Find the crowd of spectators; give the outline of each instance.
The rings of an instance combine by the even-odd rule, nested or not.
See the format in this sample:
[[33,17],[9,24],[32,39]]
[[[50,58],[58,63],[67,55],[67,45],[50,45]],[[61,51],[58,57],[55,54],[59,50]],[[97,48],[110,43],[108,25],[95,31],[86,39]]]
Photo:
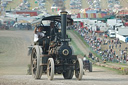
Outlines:
[[[126,45],[125,49],[122,49],[121,45],[122,46],[121,40],[120,42],[119,39],[115,38],[113,39],[107,38],[109,37],[104,36],[104,33],[97,33],[91,30],[86,27],[84,28],[80,28],[79,25],[75,25],[74,27],[76,28],[74,30],[82,36],[85,41],[89,46],[91,49],[92,50],[98,54],[100,57],[101,55],[101,60],[104,61],[115,62],[120,63],[124,63],[128,62],[128,58],[127,49],[128,49]],[[97,60],[98,57],[93,55],[92,56],[88,56],[94,60]],[[107,48],[104,48],[105,47]]]

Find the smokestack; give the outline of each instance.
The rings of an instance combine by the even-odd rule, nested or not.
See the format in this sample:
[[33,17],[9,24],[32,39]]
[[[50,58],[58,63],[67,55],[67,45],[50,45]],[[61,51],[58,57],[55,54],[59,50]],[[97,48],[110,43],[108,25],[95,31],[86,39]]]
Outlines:
[[[61,37],[62,39],[66,39],[66,32],[67,20],[67,12],[65,11],[60,12],[61,14]],[[66,42],[63,42],[63,44],[66,44]]]

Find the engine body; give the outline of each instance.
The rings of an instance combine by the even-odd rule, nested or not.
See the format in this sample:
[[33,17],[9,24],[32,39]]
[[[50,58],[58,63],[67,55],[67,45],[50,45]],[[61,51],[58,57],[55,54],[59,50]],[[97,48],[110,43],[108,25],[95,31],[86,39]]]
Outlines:
[[[45,44],[42,49],[43,49],[44,53],[45,54],[49,56],[47,57],[48,56],[44,56],[42,59],[42,63],[44,64],[48,63],[47,62],[48,57],[52,57],[54,59],[55,67],[55,72],[57,73],[61,73],[65,72],[70,69],[71,70],[75,69],[74,68],[74,64],[76,63],[77,57],[76,55],[73,55],[73,51],[69,44],[69,43],[71,40],[66,33],[67,19],[67,12],[63,11],[61,14],[61,29],[56,32],[55,35],[51,35],[50,35],[53,39],[53,36],[55,37],[54,38],[51,42],[49,37],[49,42],[45,43]],[[54,28],[55,30],[57,29],[55,28]],[[46,69],[45,67],[44,69]]]

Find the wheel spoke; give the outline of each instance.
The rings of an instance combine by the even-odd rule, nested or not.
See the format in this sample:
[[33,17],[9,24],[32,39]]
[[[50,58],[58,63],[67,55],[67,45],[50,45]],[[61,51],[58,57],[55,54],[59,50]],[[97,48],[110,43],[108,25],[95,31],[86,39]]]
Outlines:
[[33,70],[36,70],[36,67],[33,67]]
[[34,48],[33,53],[36,53],[36,50]]
[[32,59],[33,64],[36,65],[37,63],[37,59],[33,58],[35,59]]
[[50,70],[51,68],[51,66],[46,69]]
[[37,58],[37,55],[35,53],[33,58]]

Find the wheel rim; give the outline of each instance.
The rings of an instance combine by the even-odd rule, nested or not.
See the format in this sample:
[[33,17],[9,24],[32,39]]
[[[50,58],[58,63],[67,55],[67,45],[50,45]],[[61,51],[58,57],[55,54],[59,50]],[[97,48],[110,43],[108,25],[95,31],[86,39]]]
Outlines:
[[51,62],[48,62],[48,64],[47,71],[48,69],[47,73],[48,71],[48,76],[52,75],[51,74]]
[[76,63],[75,66],[75,75],[78,80],[81,80],[83,75],[83,63],[81,59],[79,58]]
[[75,71],[75,75],[78,79],[80,71],[79,62],[77,60],[76,65]]
[[32,51],[31,62],[31,66],[32,74],[35,79],[40,79],[42,74],[42,66],[40,66],[40,56],[42,52],[41,48],[39,46],[35,46]]
[[53,58],[49,58],[48,60],[47,69],[47,75],[49,80],[53,80],[54,74],[54,62]]

